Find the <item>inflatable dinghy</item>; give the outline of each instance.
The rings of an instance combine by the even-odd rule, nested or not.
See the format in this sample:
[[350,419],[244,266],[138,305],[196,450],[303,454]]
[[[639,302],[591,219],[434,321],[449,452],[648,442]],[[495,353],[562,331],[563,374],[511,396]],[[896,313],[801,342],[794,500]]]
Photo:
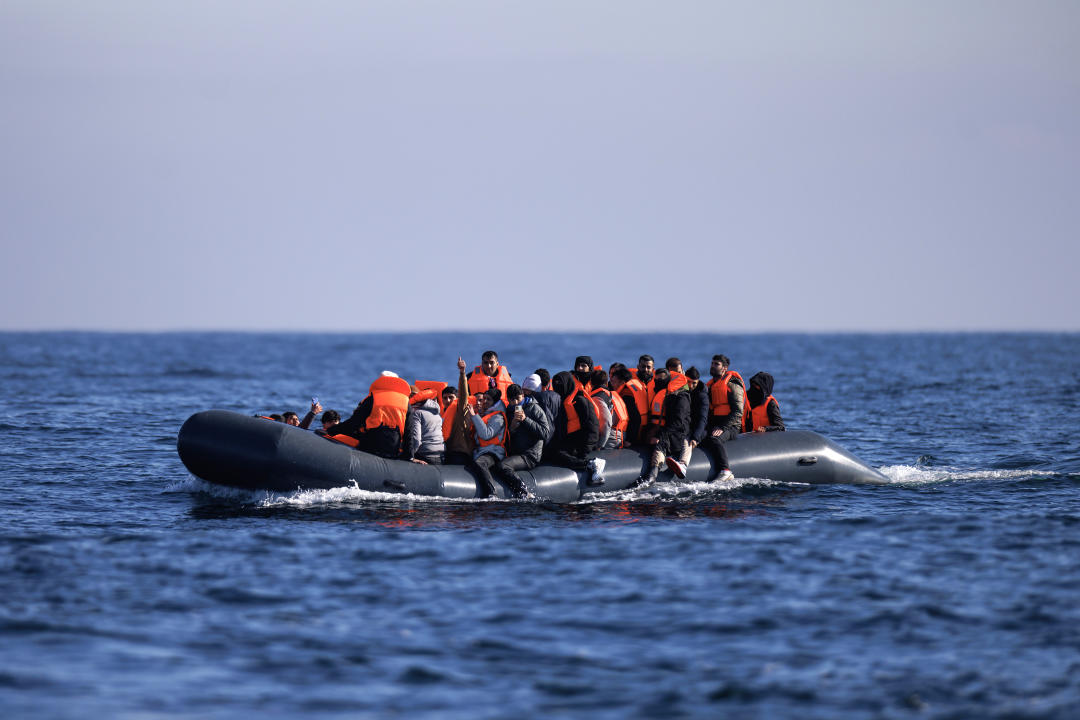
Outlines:
[[[195,414],[184,423],[178,435],[178,455],[192,474],[210,483],[244,489],[289,492],[297,490],[351,487],[372,491],[464,499],[482,497],[478,480],[463,466],[445,465],[437,466],[380,458],[291,425],[227,411],[211,410]],[[744,434],[725,445],[734,476],[764,478],[784,482],[810,483],[887,484],[887,478],[823,436],[805,430]],[[519,473],[528,488],[543,500],[560,503],[578,501],[584,494],[628,489],[642,472],[647,456],[645,449],[630,448],[595,452],[606,461],[603,486],[588,486],[588,473],[544,465]],[[705,482],[718,474],[707,454],[695,448],[684,482]],[[501,498],[513,496],[496,478],[496,494]],[[665,468],[658,481],[674,481],[674,475]]]

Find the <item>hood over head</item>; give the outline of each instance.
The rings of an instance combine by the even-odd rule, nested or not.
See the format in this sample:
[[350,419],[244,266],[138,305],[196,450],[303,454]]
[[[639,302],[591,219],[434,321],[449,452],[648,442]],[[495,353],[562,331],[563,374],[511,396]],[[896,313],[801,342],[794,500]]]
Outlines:
[[564,399],[571,395],[575,389],[574,376],[568,371],[561,371],[552,378],[552,388]]
[[759,372],[750,378],[749,383],[751,386],[758,385],[762,390],[765,396],[772,395],[774,384],[774,379],[772,375],[766,372]]

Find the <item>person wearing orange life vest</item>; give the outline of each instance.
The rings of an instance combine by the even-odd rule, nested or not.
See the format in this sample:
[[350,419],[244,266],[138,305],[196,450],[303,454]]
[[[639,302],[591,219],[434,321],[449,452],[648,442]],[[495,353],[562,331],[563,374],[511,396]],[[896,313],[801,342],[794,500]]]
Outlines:
[[604,462],[600,459],[587,456],[596,449],[599,437],[599,424],[594,405],[572,373],[563,370],[552,377],[552,386],[563,400],[555,422],[555,432],[553,440],[545,448],[544,462],[578,471],[585,470],[590,471],[589,485],[598,485],[603,483]]
[[371,385],[367,396],[357,407],[350,418],[334,427],[335,435],[342,435],[356,440],[358,449],[386,458],[395,458],[399,456],[409,403],[410,385],[391,371],[384,371]]
[[[575,360],[573,374],[581,385],[585,393],[593,401],[599,424],[599,435],[597,448],[602,449],[606,447],[611,433],[611,406],[610,397],[606,395],[600,396],[593,392],[600,386],[592,384],[593,372],[600,369],[594,367],[591,356],[578,356]],[[604,383],[606,384],[608,378],[604,373]]]
[[491,473],[491,468],[506,456],[507,426],[504,404],[501,400],[502,393],[497,387],[475,394],[476,406],[469,404],[464,409],[466,419],[475,443],[472,462],[466,466],[475,473],[480,481],[478,488],[481,497],[492,496],[496,494],[494,478]]
[[719,354],[713,356],[710,367],[710,379],[708,386],[710,397],[710,405],[706,436],[699,446],[712,460],[714,468],[718,468],[717,480],[729,481],[733,476],[731,472],[724,443],[734,439],[741,430],[745,401],[745,391],[742,377],[736,372],[730,369],[730,360],[727,356]]
[[445,446],[445,441],[443,437],[442,422],[438,401],[439,391],[432,387],[422,390],[412,385],[403,444],[403,458],[422,464],[443,465]]
[[[666,361],[665,366],[671,376],[668,382],[668,390],[672,391],[676,390],[686,384],[686,379],[682,372],[682,364],[680,359],[676,357],[672,357]],[[651,407],[653,402],[653,398],[656,392],[654,384],[651,380],[646,386],[648,393],[648,401]]]
[[690,367],[684,374],[691,401],[690,410],[690,428],[685,449],[679,459],[667,458],[668,467],[680,478],[685,478],[687,469],[691,459],[693,449],[699,445],[705,438],[709,411],[709,393],[705,383],[701,382],[699,372],[696,367]]
[[759,372],[750,378],[746,394],[747,404],[744,416],[744,432],[758,432],[785,431],[785,426],[777,402],[772,395],[774,381],[772,375],[766,372]]
[[505,366],[500,365],[497,353],[491,349],[482,353],[482,362],[467,375],[468,391],[470,397],[494,387],[500,389],[500,397],[505,397],[506,389],[513,381],[509,372]]
[[635,482],[634,486],[649,484],[657,479],[661,465],[665,464],[668,457],[681,457],[686,446],[690,423],[690,394],[685,384],[670,388],[671,373],[665,367],[655,371],[653,380],[655,389],[654,403],[651,409],[651,419],[646,441],[652,446],[652,452],[642,473]]
[[[600,403],[602,413],[606,413],[608,426],[606,436],[606,441],[602,440],[599,449],[614,449],[621,448],[623,444],[623,436],[627,426],[629,418],[627,408],[622,398],[610,390],[608,374],[602,368],[592,371],[589,394],[592,398]],[[601,435],[605,434],[602,430]]]
[[655,364],[654,358],[649,354],[640,355],[636,368],[630,369],[631,375],[640,381],[643,385],[647,385],[652,382]]
[[625,446],[635,445],[641,442],[641,431],[648,420],[648,409],[647,390],[640,380],[632,376],[630,370],[624,366],[612,369],[610,382],[613,393],[619,395],[623,401],[628,417],[626,428],[623,434],[623,442]]
[[469,400],[467,387],[466,364],[460,355],[457,360],[458,376],[457,389],[448,386],[447,390],[453,390],[455,396],[446,402],[442,417],[446,447],[444,459],[444,464],[465,465],[471,463],[475,444],[468,430],[464,412]]
[[440,416],[442,420],[442,429],[444,442],[449,440],[452,422],[452,418],[457,408],[457,388],[448,386],[442,390],[440,404],[441,407]]

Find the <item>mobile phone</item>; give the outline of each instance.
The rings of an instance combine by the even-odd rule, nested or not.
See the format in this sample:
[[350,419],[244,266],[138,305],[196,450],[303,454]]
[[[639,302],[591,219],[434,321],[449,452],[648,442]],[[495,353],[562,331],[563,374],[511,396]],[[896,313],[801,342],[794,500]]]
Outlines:
[[312,396],[311,399],[311,405],[315,405],[319,404],[318,398],[316,396]]

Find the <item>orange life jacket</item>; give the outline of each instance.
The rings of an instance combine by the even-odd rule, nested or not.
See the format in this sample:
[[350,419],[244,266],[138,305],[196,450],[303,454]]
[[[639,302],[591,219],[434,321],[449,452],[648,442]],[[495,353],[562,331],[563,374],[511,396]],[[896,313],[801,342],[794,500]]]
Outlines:
[[577,383],[577,387],[568,396],[563,402],[563,407],[565,411],[567,420],[566,433],[568,435],[581,430],[581,421],[574,405],[574,400],[578,395],[580,391],[580,383]]
[[356,448],[359,444],[359,440],[348,435],[340,434],[332,435],[325,436],[330,439],[347,445]]
[[768,416],[768,409],[769,403],[774,403],[778,404],[774,397],[770,394],[761,405],[751,408],[749,412],[744,412],[744,432],[752,432],[758,427],[768,427],[770,424]]
[[440,392],[432,388],[418,390],[418,392],[409,399],[409,405],[415,405],[421,403],[429,399],[436,399],[440,397]]
[[[472,397],[478,393],[487,391],[490,387],[490,377],[485,374],[480,366],[476,366],[468,379],[468,387],[469,393]],[[499,388],[502,394],[502,400],[506,400],[506,389],[513,381],[505,366],[499,365],[495,378],[495,387]]]
[[441,414],[442,422],[442,432],[444,441],[449,441],[453,422],[456,416],[458,409],[458,399],[456,398],[443,409]]
[[[611,393],[605,388],[602,387],[591,390],[586,390],[593,405],[600,425],[599,434],[602,438],[605,434],[608,427],[604,420],[604,414],[601,407],[604,402],[605,395],[610,403]],[[613,415],[613,409],[609,408],[609,415]]]
[[708,384],[710,396],[710,415],[717,417],[726,417],[734,411],[729,402],[729,383],[732,377],[738,378],[745,389],[745,383],[737,371],[728,370],[719,378],[712,378]]
[[405,422],[409,404],[410,387],[408,382],[398,377],[383,376],[378,378],[371,384],[370,391],[373,401],[372,410],[365,423],[365,431],[372,430],[382,427],[397,427],[403,438],[405,430]]
[[[667,390],[674,391],[688,383],[687,378],[681,373],[669,371],[670,377]],[[655,394],[655,376],[646,386],[648,402],[650,406],[653,404],[653,398]]]
[[613,428],[621,433],[625,432],[628,426],[629,414],[625,402],[619,393],[609,393],[612,401]]
[[668,394],[667,388],[654,393],[650,408],[650,417],[649,422],[657,425],[661,427],[665,426],[665,420],[663,414],[663,408],[664,402]]
[[681,373],[669,371],[670,378],[668,384],[665,389],[658,392],[655,389],[655,379],[648,384],[647,388],[649,395],[650,417],[649,421],[664,426],[662,411],[663,402],[668,392],[674,392],[686,385],[688,381],[686,377]]
[[649,409],[648,391],[644,384],[635,377],[623,385],[630,390],[629,391],[633,398],[634,403],[641,417],[643,426],[648,421]]
[[469,430],[473,435],[476,449],[498,445],[506,449],[509,429],[505,412],[497,410],[489,413],[481,418],[485,424],[494,416],[502,413],[504,422],[503,432],[498,435],[486,440],[481,439],[475,435],[475,428],[470,421]]
[[440,381],[416,380],[414,384],[420,391],[431,389],[435,390],[437,394],[436,397],[440,407],[440,411],[445,409],[442,397],[442,390],[448,386],[448,383]]

